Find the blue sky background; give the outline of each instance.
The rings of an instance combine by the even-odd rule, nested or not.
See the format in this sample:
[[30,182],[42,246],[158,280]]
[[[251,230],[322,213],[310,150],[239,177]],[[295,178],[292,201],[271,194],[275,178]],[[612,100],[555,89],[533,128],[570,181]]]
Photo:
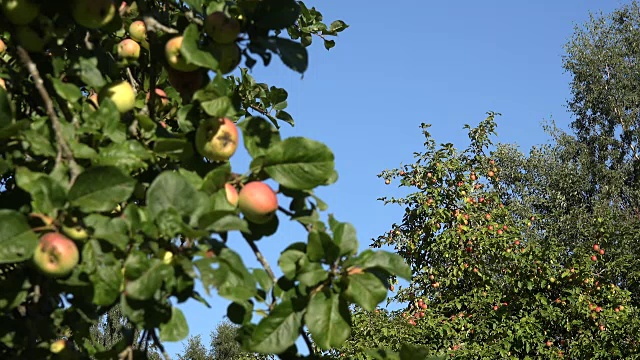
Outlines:
[[[590,12],[610,12],[627,2],[614,0],[464,1],[432,1],[418,0],[391,2],[357,0],[343,1],[306,1],[308,7],[315,6],[323,13],[327,24],[336,19],[342,19],[351,26],[338,37],[336,47],[327,52],[318,38],[310,49],[310,66],[304,78],[282,66],[278,58],[267,69],[257,65],[252,74],[258,81],[285,88],[289,93],[289,111],[297,122],[294,128],[284,124],[281,130],[283,137],[304,136],[326,143],[334,151],[339,179],[335,185],[318,189],[317,194],[330,205],[328,213],[333,213],[338,220],[351,222],[357,229],[361,249],[368,248],[371,240],[389,229],[392,223],[401,221],[402,208],[384,205],[376,199],[382,196],[400,196],[404,193],[393,183],[388,186],[376,176],[382,170],[413,162],[413,151],[420,151],[424,139],[419,128],[421,122],[433,124],[431,132],[438,143],[450,142],[465,147],[468,139],[462,125],[474,125],[485,118],[487,110],[502,113],[498,120],[499,142],[517,143],[523,151],[548,140],[540,125],[543,120],[552,119],[565,130],[571,118],[565,107],[568,98],[570,77],[562,69],[563,46],[573,33],[573,27],[588,20]],[[209,334],[224,317],[229,302],[214,295],[208,298],[211,310],[192,300],[180,305],[189,323],[191,335],[201,334],[205,345],[209,345]],[[306,234],[299,225],[290,223],[280,214],[281,228],[275,236],[261,240],[258,245],[276,269],[279,254],[290,242],[306,240]],[[260,267],[254,256],[240,235],[233,234],[228,245],[240,253],[249,267]],[[231,161],[234,172],[246,172],[250,159],[242,147]],[[164,343],[172,356],[183,349],[183,343]],[[300,341],[299,348],[306,353]]]

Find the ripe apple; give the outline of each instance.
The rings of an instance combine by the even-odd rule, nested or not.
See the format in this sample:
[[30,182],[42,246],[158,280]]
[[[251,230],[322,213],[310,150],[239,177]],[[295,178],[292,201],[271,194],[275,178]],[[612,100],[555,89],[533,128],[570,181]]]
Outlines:
[[489,171],[488,173],[488,177],[492,177],[496,174],[492,171]]
[[211,118],[201,122],[197,129],[195,142],[198,152],[203,156],[212,161],[227,161],[235,152],[238,145],[238,130],[235,124],[228,118]]
[[258,181],[248,182],[240,191],[238,198],[238,205],[247,220],[257,224],[263,224],[268,222],[275,216],[275,212],[278,208],[278,200],[275,192],[265,183]]
[[198,70],[198,66],[193,64],[187,63],[185,59],[182,56],[180,52],[183,40],[183,36],[176,36],[168,41],[165,45],[165,55],[168,65],[174,69],[186,72]]
[[600,249],[599,252],[600,255],[604,255],[605,253],[604,249]]
[[225,187],[225,192],[227,201],[233,206],[236,207],[238,206],[238,197],[239,197],[237,189],[231,184],[226,182]]
[[138,20],[133,22],[132,22],[129,27],[129,34],[131,38],[132,39],[140,43],[146,41],[147,34],[146,33],[146,26],[143,20]]
[[[169,101],[168,97],[167,99],[167,94],[161,89],[157,88],[156,87],[154,91],[156,95],[156,100],[157,102],[159,98],[162,106],[164,106],[168,105]],[[150,100],[150,92],[147,92],[146,99],[147,104]]]
[[43,52],[45,48],[46,40],[45,36],[38,33],[32,28],[28,26],[17,26],[15,32],[17,43],[21,45],[27,52],[39,53]]
[[75,243],[64,235],[56,232],[51,232],[42,236],[37,247],[34,252],[33,259],[36,266],[43,274],[53,277],[63,277],[68,275],[79,262],[79,252]]
[[59,339],[50,344],[50,351],[55,354],[59,354],[60,353],[65,349],[67,345],[67,341],[64,339]]
[[4,79],[2,78],[0,78],[0,87],[4,89],[5,91],[7,90],[6,85],[6,83]]
[[389,179],[386,179],[385,182],[385,184],[389,185],[391,182]]
[[594,244],[593,246],[593,250],[596,251],[598,251],[600,248],[599,244]]
[[75,0],[72,6],[71,14],[75,21],[80,25],[90,29],[95,29],[100,28],[108,24],[114,17],[117,11],[116,7],[113,0]]
[[515,242],[515,245],[520,245],[520,241],[519,240],[515,240],[514,244]]
[[6,45],[0,38],[0,55],[2,55],[6,50]]
[[211,52],[214,57],[218,62],[218,70],[223,74],[227,74],[231,72],[240,64],[241,58],[242,53],[239,47],[236,43],[231,43],[229,44],[214,44],[211,48]]
[[32,22],[40,13],[39,5],[34,3],[30,0],[2,0],[0,2],[1,8],[7,20],[15,25],[26,25]]
[[553,342],[549,340],[546,342],[546,346],[549,347],[551,347],[553,344]]
[[228,17],[222,12],[216,11],[206,17],[204,23],[204,30],[216,43],[223,44],[228,44],[234,42],[238,36],[241,30],[241,25],[236,19]]
[[117,49],[118,56],[123,59],[131,61],[132,60],[137,60],[140,55],[140,45],[135,41],[131,39],[124,39],[118,44]]
[[135,93],[133,87],[126,81],[119,81],[106,86],[102,90],[99,95],[100,102],[107,98],[111,99],[120,113],[125,113],[135,108]]
[[592,257],[591,255],[591,260],[595,262],[596,260],[597,262],[597,256],[593,255]]

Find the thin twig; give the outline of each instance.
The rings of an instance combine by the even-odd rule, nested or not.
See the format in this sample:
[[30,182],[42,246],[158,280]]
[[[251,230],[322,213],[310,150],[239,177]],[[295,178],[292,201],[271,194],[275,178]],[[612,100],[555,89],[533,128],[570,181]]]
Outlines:
[[150,331],[150,334],[154,342],[154,343],[158,348],[162,354],[165,360],[171,360],[171,358],[164,348],[164,347],[159,340],[157,335],[155,332],[155,330],[151,330],[153,331]]
[[155,32],[162,31],[171,34],[175,34],[179,33],[179,31],[170,27],[164,25],[154,18],[153,16],[149,15],[149,11],[146,5],[145,1],[136,1],[146,27],[147,32]]
[[188,21],[189,20],[191,22],[196,24],[202,26],[204,22],[199,18],[195,16],[194,12],[192,11],[186,11],[184,14]]
[[300,329],[300,332],[309,350],[310,355],[313,356],[315,355],[315,352],[311,341],[307,333],[302,329]]
[[127,75],[131,84],[133,88],[135,93],[139,92],[138,91],[138,85],[134,78],[130,68],[128,66],[126,69]]
[[261,252],[253,240],[245,239],[249,245],[256,256],[257,259],[261,264],[274,284],[272,291],[272,301],[269,307],[270,312],[275,307],[276,303],[275,289],[275,285],[277,282],[277,278],[274,273],[268,262]]
[[57,152],[56,165],[58,165],[63,157],[68,163],[70,169],[71,179],[70,181],[72,185],[80,172],[80,168],[77,163],[76,163],[69,145],[63,135],[62,126],[54,108],[52,100],[45,87],[44,82],[35,64],[30,57],[27,51],[21,46],[17,46],[17,52],[23,64],[28,70],[41,97],[44,103],[47,114],[50,118],[56,139]]
[[[286,209],[281,206],[279,206],[278,209],[279,210],[289,216],[292,220],[295,215],[294,213]],[[308,232],[310,232],[314,229],[313,228],[311,224],[305,224],[301,222],[299,222],[302,227]]]

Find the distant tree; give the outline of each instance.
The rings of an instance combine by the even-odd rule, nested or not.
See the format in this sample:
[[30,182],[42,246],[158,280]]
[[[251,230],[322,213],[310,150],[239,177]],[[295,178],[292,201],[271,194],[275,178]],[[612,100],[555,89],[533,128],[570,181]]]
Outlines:
[[197,335],[195,336],[190,336],[188,339],[186,344],[183,343],[183,347],[184,349],[182,354],[178,354],[178,360],[209,360],[213,359],[211,351],[206,348],[203,344],[201,335]]

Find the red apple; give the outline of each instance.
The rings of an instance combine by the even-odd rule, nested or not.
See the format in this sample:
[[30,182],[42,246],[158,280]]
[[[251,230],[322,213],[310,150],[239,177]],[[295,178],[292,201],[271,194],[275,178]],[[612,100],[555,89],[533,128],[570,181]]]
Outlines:
[[6,45],[0,38],[0,55],[2,55],[6,50]]
[[604,255],[605,253],[604,249],[600,249],[599,252],[600,255]]
[[[168,97],[167,99],[167,94],[161,89],[157,88],[156,87],[154,91],[156,95],[156,103],[159,99],[162,106],[164,106],[168,105],[169,101]],[[150,92],[147,92],[146,99],[147,104],[150,100]]]
[[56,232],[51,232],[42,236],[34,253],[33,258],[36,267],[44,274],[53,277],[63,277],[70,274],[79,261],[79,252],[75,243],[64,235]]
[[210,118],[201,122],[197,129],[195,142],[198,152],[203,156],[212,161],[227,161],[235,152],[238,146],[238,130],[235,124],[228,118]]
[[600,248],[599,244],[594,244],[593,246],[593,250],[596,251],[598,251]]
[[123,39],[119,44],[117,48],[117,52],[119,57],[126,60],[137,60],[140,55],[140,45],[135,41],[131,39]]
[[275,192],[265,183],[258,181],[248,182],[240,191],[238,198],[238,206],[247,220],[257,224],[263,224],[269,222],[275,215],[275,213],[278,208],[278,200]]
[[591,255],[591,260],[595,262],[596,260],[597,262],[597,256],[593,255],[592,257]]

